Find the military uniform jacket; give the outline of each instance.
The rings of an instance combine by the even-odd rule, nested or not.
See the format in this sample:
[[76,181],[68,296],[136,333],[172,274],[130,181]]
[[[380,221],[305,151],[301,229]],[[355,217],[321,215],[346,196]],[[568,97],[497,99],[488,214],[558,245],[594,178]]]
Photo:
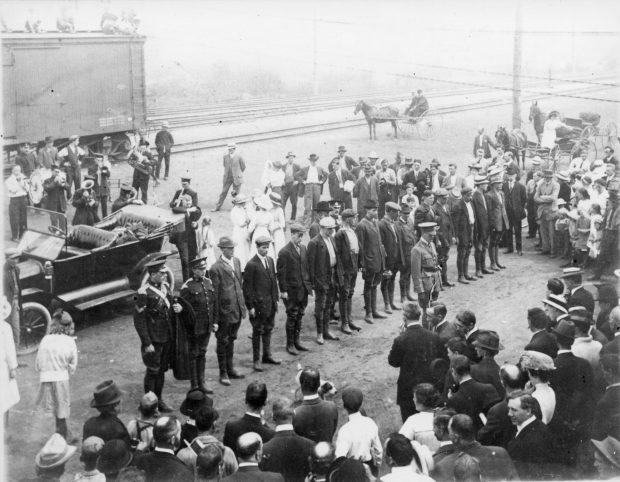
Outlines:
[[[218,323],[215,317],[215,296],[213,286],[211,280],[205,277],[199,279],[192,277],[185,282],[181,288],[180,293],[180,297],[187,302],[189,310],[184,309],[179,315],[185,322],[188,333],[193,333],[199,335],[209,333],[213,331],[213,325]],[[183,313],[188,310],[190,313]]]
[[165,282],[158,286],[148,283],[141,287],[137,292],[136,303],[134,314],[134,324],[143,346],[147,346],[154,343],[167,343],[171,338],[171,306],[172,302],[168,284]]
[[440,278],[437,254],[435,246],[432,242],[430,243],[423,238],[418,242],[411,251],[411,274],[413,281],[415,293],[430,292],[435,285],[440,287]]
[[378,225],[375,221],[371,221],[364,217],[356,227],[355,231],[358,239],[360,251],[358,257],[360,268],[373,273],[381,273],[385,268],[385,252],[382,244]]
[[280,291],[287,293],[290,298],[302,301],[312,289],[308,272],[308,267],[306,247],[299,244],[299,254],[291,241],[279,251],[277,262],[277,277]]
[[402,249],[403,259],[403,265],[410,265],[411,255],[411,249],[416,245],[416,240],[415,233],[411,224],[399,217],[395,224],[396,229],[398,234]]
[[180,189],[176,191],[174,195],[172,200],[169,205],[171,208],[175,207],[179,204],[178,200],[181,195],[189,195],[192,199],[192,206],[198,206],[198,196],[195,190],[189,189]]
[[209,276],[212,282],[215,294],[215,316],[220,325],[227,323],[235,324],[240,322],[247,314],[242,288],[242,280],[240,263],[238,259],[233,257],[233,262],[235,267],[234,271],[230,264],[220,257],[211,267]]
[[395,222],[391,222],[391,220],[384,218],[379,223],[379,230],[381,239],[386,255],[386,267],[391,270],[398,270],[404,263],[404,256],[402,250],[402,244],[399,238]]

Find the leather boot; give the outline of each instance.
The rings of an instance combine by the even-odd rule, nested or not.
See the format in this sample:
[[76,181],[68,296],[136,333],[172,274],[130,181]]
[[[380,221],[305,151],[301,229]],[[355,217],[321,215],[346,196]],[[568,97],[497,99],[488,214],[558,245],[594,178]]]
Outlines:
[[299,351],[308,351],[310,350],[300,343],[300,336],[302,325],[303,316],[299,316],[299,317],[295,322],[294,340],[294,344],[295,348]]
[[361,329],[360,327],[354,324],[352,320],[352,299],[347,299],[346,308],[347,318],[349,326],[350,329],[358,332],[362,330]]
[[156,384],[155,380],[156,376],[146,371],[144,378],[144,392],[146,393],[151,392],[155,393],[156,388]]
[[194,389],[199,387],[198,376],[198,366],[197,368],[198,361],[194,358],[190,358],[189,362],[190,380],[190,390]]
[[324,344],[323,331],[323,324],[321,319],[317,316],[315,316],[316,322],[316,326],[317,336],[316,340],[317,344],[322,345]]
[[205,369],[206,361],[204,355],[197,361],[197,373],[198,387],[206,393],[209,394],[214,394],[213,390],[209,388],[206,384],[205,379]]
[[404,287],[405,282],[400,282],[400,297],[401,305],[405,303],[406,300],[407,302],[406,290],[405,285]]
[[349,328],[349,324],[344,317],[341,321],[341,325],[340,328],[341,332],[346,334],[351,335],[352,333],[351,329]]
[[252,342],[253,364],[253,368],[255,371],[262,372],[263,370],[260,360],[260,344],[261,338],[260,334],[254,331],[252,334]]
[[486,275],[490,275],[494,274],[494,271],[486,269],[486,254],[484,250],[480,254],[480,258],[481,270],[482,274]]
[[364,298],[366,315],[365,316],[365,322],[371,324],[373,324],[372,308],[371,298],[371,294],[370,292],[366,292],[363,294]]
[[376,319],[385,319],[388,317],[385,315],[380,314],[377,310],[377,289],[376,287],[371,290],[370,297],[372,313],[372,317]]
[[226,360],[227,370],[228,376],[232,379],[244,379],[245,376],[234,369],[233,363],[234,347],[234,341],[230,341],[226,348]]
[[391,311],[389,296],[387,282],[386,280],[383,280],[381,284],[381,292],[384,303],[384,309],[385,313],[390,314],[392,314],[392,309]]
[[416,297],[415,299],[411,294],[411,282],[412,282],[410,277],[407,277],[409,278],[405,281],[406,285],[406,296],[409,301],[416,301]]
[[158,410],[163,413],[168,413],[173,411],[172,407],[171,407],[163,400],[162,395],[165,378],[165,373],[159,373],[156,377],[156,389],[155,393],[158,398]]
[[216,353],[218,362],[219,370],[219,380],[222,385],[229,386],[231,385],[230,379],[228,378],[226,356],[225,349],[223,345],[218,341],[216,348]]
[[479,253],[474,253],[475,265],[475,276],[479,278],[483,278],[480,256]]
[[287,337],[286,351],[290,354],[295,356],[300,355],[296,349],[294,342],[295,338],[295,334],[294,329],[291,325],[292,320],[289,318],[287,318],[286,327],[286,339]]
[[391,279],[393,280],[389,280],[388,285],[388,296],[391,308],[398,311],[402,309],[401,306],[395,304],[394,299],[395,284],[395,280]]
[[503,269],[507,268],[506,267],[505,265],[501,265],[499,261],[499,246],[495,246],[494,248],[495,262],[498,268]]
[[338,300],[339,306],[340,316],[341,316],[340,320],[341,322],[340,329],[343,333],[348,334],[353,334],[349,326],[349,319],[347,311],[347,304],[348,298],[346,294],[344,296],[340,295]]
[[273,358],[271,351],[271,333],[266,333],[262,335],[263,349],[263,353],[262,362],[267,364],[280,365],[281,361]]
[[469,256],[465,256],[463,260],[463,275],[466,281],[475,281],[476,279],[475,277],[469,276],[468,269],[469,260]]
[[493,246],[488,248],[490,263],[490,269],[494,271],[498,271],[501,269],[497,266],[495,256],[495,247]]

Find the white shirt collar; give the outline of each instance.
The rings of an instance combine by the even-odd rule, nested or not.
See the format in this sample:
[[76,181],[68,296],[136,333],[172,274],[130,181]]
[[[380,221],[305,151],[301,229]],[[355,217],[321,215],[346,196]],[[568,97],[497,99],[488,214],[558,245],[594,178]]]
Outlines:
[[564,353],[571,353],[573,352],[569,349],[561,349],[557,351],[557,353],[558,355]]
[[466,339],[473,333],[478,330],[477,327],[474,327],[472,330],[468,331],[465,337]]
[[318,394],[314,394],[312,395],[305,395],[303,396],[303,400],[312,400],[320,398]]
[[435,324],[435,329],[437,329],[448,321],[447,318],[443,318],[445,319],[441,321],[441,322],[436,325]]
[[157,447],[155,447],[154,451],[157,452],[168,453],[174,455],[175,455],[173,450],[172,449]]
[[258,414],[252,413],[253,412],[246,411],[245,414],[259,419],[262,417]]
[[254,462],[242,462],[238,464],[238,466],[239,468],[244,467],[258,466],[258,463]]
[[286,431],[290,431],[294,430],[293,425],[291,424],[283,424],[275,426],[275,430],[277,432]]
[[440,447],[448,445],[452,443],[449,439],[448,441],[440,441],[439,444],[441,445],[439,445]]
[[521,425],[517,425],[517,432],[515,436],[515,437],[527,426],[532,423],[536,420],[536,418],[533,414],[532,416],[522,423]]

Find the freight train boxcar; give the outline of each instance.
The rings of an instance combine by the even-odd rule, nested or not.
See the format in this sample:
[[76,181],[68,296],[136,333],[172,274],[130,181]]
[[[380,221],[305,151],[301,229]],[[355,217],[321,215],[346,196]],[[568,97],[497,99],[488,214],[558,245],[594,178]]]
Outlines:
[[[5,150],[13,151],[20,142],[40,142],[47,136],[53,136],[59,146],[72,134],[80,135],[82,147],[88,146],[92,153],[101,153],[103,136],[109,136],[113,144],[112,151],[126,150],[127,134],[145,128],[146,118],[143,36],[109,35],[98,33],[80,33],[70,34],[48,33],[43,34],[3,33],[1,37],[2,45],[3,103],[3,134]],[[105,149],[110,152],[109,140]]]

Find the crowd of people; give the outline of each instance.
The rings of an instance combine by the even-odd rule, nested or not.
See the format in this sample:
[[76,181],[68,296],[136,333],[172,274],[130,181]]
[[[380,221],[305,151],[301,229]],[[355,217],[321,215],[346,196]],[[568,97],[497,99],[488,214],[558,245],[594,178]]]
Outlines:
[[[392,164],[373,152],[355,161],[342,145],[326,170],[319,166],[317,154],[308,155],[308,166],[300,167],[291,151],[284,162],[266,162],[261,188],[248,196],[243,193],[245,161],[232,143],[223,158],[223,190],[212,211],[221,211],[232,187],[231,234],[216,241],[210,217],[203,214],[190,177],[184,177],[169,204],[171,211],[185,214],[185,231],[173,238],[181,259],[183,285],[176,296],[168,284],[165,253],[148,264],[148,280],[137,292],[134,315],[145,371],[140,418],[126,428],[117,416],[122,395],[112,380],[97,385],[91,405],[101,413],[84,425],[82,456],[88,478],[105,473],[106,480],[214,480],[223,475],[232,480],[281,480],[279,473],[287,480],[375,480],[384,461],[391,470],[382,480],[548,479],[577,477],[618,474],[619,416],[618,409],[620,311],[615,284],[598,284],[598,303],[582,283],[585,270],[593,266],[596,281],[618,266],[618,164],[609,146],[602,164],[579,157],[565,171],[553,173],[542,159],[533,159],[531,169],[523,171],[510,152],[492,154],[482,128],[474,142],[475,156],[463,177],[452,162],[445,173],[436,159],[424,170],[421,161],[398,154]],[[362,409],[363,391],[350,386],[341,392],[349,421],[336,432],[339,414],[315,368],[301,371],[299,400],[278,399],[273,406],[274,433],[263,416],[268,391],[264,384],[252,383],[246,388],[247,413],[238,421],[227,423],[222,444],[210,434],[217,416],[205,378],[205,358],[211,333],[215,335],[220,384],[226,387],[246,376],[234,367],[234,346],[242,320],[250,318],[254,372],[263,372],[267,365],[281,365],[270,345],[280,300],[286,309],[286,350],[292,357],[308,349],[300,339],[309,298],[313,295],[317,345],[340,339],[329,327],[335,318],[347,337],[362,329],[351,313],[358,273],[363,278],[364,322],[369,325],[402,310],[403,327],[389,354],[388,364],[400,369],[396,394],[404,426],[381,442],[376,422]],[[542,306],[528,309],[528,327],[534,334],[519,359],[499,368],[494,358],[502,348],[497,332],[478,327],[473,311],[461,310],[448,322],[446,305],[439,301],[441,291],[454,286],[447,277],[451,244],[456,244],[457,281],[463,285],[503,271],[499,249],[523,256],[522,220],[528,218],[528,238],[539,238],[540,254],[566,258],[562,279],[550,279]],[[22,174],[49,169],[43,202],[50,203],[51,186],[59,185],[58,211],[64,210],[61,200],[71,199],[77,210],[72,224],[93,224],[106,215],[110,193],[99,190],[111,167],[99,158],[82,181],[79,140],[75,135],[59,153],[51,140],[36,154],[25,148],[7,182],[13,237],[18,240],[27,223],[18,216],[32,194]],[[35,365],[41,376],[38,403],[56,414],[56,432],[34,460],[41,480],[55,480],[77,448],[69,428],[70,376],[78,367],[71,317],[59,307],[52,307],[53,327],[41,344]],[[131,203],[147,203],[149,178],[159,182],[162,160],[167,180],[173,139],[165,127],[156,137],[157,158],[151,154],[145,139],[131,152],[134,185],[124,184],[111,212]],[[165,372],[171,367],[175,378],[191,382],[181,413],[189,418],[183,425],[163,398]],[[13,352],[6,348],[7,381],[17,377]],[[304,198],[304,216],[297,217],[297,198]],[[8,297],[4,318],[10,317],[15,301]],[[399,272],[400,304],[395,298],[395,283]],[[320,200],[327,182],[331,201]],[[472,246],[476,270],[468,270]],[[378,287],[382,293],[383,311],[377,307]],[[287,202],[291,201],[290,223],[286,223]],[[600,242],[590,251],[590,237]]]

